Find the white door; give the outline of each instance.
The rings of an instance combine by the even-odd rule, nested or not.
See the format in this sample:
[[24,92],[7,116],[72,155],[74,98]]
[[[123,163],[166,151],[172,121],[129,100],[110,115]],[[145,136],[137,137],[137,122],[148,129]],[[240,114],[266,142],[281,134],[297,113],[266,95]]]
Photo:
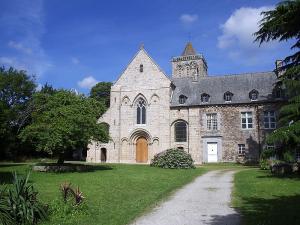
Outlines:
[[208,162],[217,162],[218,160],[218,154],[217,143],[207,143],[207,148]]

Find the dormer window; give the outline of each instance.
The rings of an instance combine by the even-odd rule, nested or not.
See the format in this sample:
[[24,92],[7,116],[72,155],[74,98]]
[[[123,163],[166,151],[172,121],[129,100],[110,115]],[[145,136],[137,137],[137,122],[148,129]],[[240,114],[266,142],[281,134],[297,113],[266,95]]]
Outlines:
[[249,93],[249,97],[251,101],[256,101],[258,98],[258,91],[254,89],[255,90],[253,90]]
[[185,95],[180,95],[179,98],[179,104],[184,104],[186,102],[187,98]]
[[201,95],[201,102],[204,103],[208,103],[210,98],[210,96],[208,94],[204,93],[202,94]]
[[140,72],[143,72],[143,64],[140,64]]
[[232,93],[228,91],[224,93],[224,98],[225,102],[231,102],[232,101],[233,93]]

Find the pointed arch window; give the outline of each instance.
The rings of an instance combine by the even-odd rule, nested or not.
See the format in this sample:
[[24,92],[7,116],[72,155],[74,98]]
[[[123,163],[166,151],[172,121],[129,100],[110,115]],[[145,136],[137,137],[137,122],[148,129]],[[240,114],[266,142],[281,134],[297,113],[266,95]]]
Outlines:
[[224,93],[224,98],[225,102],[231,102],[232,101],[233,93],[232,93],[228,91]]
[[249,97],[251,101],[256,101],[258,98],[258,94],[259,94],[257,90],[253,89],[249,94]]
[[146,104],[144,99],[140,98],[139,98],[137,102],[137,124],[146,124]]
[[201,102],[204,103],[208,103],[210,98],[210,95],[209,95],[205,93],[204,93],[202,94],[201,95]]

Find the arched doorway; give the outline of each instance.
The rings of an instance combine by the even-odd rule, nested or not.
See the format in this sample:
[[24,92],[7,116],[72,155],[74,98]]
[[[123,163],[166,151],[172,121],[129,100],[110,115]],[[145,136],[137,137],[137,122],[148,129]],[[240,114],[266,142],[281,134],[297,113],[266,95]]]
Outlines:
[[148,160],[148,146],[147,139],[144,137],[140,137],[137,139],[136,146],[136,162],[141,163],[146,163]]
[[101,148],[101,153],[100,158],[101,162],[106,162],[107,158],[107,152],[106,148]]

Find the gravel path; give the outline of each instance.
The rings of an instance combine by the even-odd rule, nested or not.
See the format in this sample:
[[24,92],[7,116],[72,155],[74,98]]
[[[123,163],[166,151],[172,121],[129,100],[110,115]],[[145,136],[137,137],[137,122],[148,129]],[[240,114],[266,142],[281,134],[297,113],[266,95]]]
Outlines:
[[234,209],[230,207],[231,194],[233,183],[233,177],[234,171],[227,171],[211,171],[195,179],[195,181],[185,186],[176,192],[172,197],[155,208],[149,213],[137,219],[132,225],[209,225],[239,225],[239,215]]

